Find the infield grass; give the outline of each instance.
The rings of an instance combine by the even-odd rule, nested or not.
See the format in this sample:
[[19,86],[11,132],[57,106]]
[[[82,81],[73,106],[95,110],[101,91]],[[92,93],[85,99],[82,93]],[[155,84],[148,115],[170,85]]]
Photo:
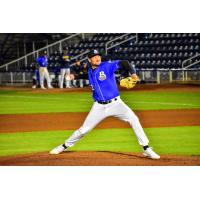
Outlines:
[[[145,131],[148,136],[150,140],[150,145],[160,154],[190,155],[200,155],[200,126],[192,126],[188,127],[146,128]],[[34,132],[20,133],[4,134],[0,134],[0,156],[7,156],[12,155],[32,153],[41,152],[46,152],[50,150],[58,145],[62,143],[71,135],[72,131],[47,131],[43,132]],[[125,152],[141,152],[141,148],[138,143],[135,136],[132,131],[132,129],[94,129],[77,143],[74,147],[70,148],[70,151],[102,151]]]
[[[90,109],[93,103],[92,96],[91,92],[81,92],[51,94],[47,93],[41,94],[24,91],[0,91],[0,114],[6,114],[29,113],[44,113],[67,112],[89,112]],[[136,110],[153,110],[176,109],[185,109],[200,108],[200,92],[166,92],[162,91],[160,92],[149,92],[139,91],[127,92],[123,91],[125,92],[121,92],[121,97],[124,102],[128,104],[131,109]]]

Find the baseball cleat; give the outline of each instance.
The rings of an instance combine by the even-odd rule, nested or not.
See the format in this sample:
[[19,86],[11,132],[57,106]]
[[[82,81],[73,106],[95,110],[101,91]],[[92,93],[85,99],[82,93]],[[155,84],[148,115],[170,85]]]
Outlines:
[[143,155],[152,159],[160,159],[160,156],[153,151],[151,147],[150,147],[145,150],[144,151]]
[[55,154],[53,155],[58,154],[59,154],[67,149],[67,147],[63,144],[62,144],[58,146],[49,152],[51,154]]

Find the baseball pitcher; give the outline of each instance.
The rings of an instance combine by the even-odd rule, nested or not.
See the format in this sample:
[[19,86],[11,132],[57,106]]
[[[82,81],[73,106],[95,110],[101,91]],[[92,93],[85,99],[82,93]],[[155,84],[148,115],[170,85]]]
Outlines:
[[106,118],[112,116],[129,123],[133,130],[137,138],[139,143],[142,147],[144,152],[143,154],[147,157],[154,159],[158,159],[161,157],[156,153],[149,146],[149,141],[140,123],[138,118],[135,114],[120,98],[118,89],[114,74],[116,70],[124,71],[128,71],[131,76],[127,78],[121,80],[120,85],[129,89],[134,87],[138,79],[136,72],[133,66],[126,60],[122,61],[105,62],[101,62],[101,54],[96,50],[92,50],[88,55],[88,60],[90,64],[88,71],[88,75],[90,84],[92,88],[93,94],[94,103],[91,109],[82,126],[77,130],[62,144],[50,151],[50,154],[58,154],[64,151],[75,144],[78,141],[86,134],[90,131],[99,123]]

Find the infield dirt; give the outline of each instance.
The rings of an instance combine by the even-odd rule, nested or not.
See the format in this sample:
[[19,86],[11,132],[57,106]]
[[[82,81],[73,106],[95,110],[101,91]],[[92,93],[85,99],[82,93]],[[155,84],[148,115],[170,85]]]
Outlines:
[[[88,113],[50,113],[48,114],[6,114],[0,115],[0,133],[6,133],[38,131],[63,130],[69,130],[78,129],[84,121],[84,120]],[[141,123],[144,128],[159,127],[164,127],[187,126],[200,126],[200,109],[185,109],[183,110],[169,110],[139,111],[135,112],[139,118]],[[126,128],[130,127],[129,124],[112,117],[109,117],[101,122],[96,128],[102,129],[113,128]]]
[[57,155],[49,155],[46,151],[45,153],[41,153],[21,155],[15,156],[4,157],[0,157],[0,165],[5,166],[200,166],[200,156],[187,156],[165,155],[161,155],[161,160],[154,160],[146,158],[140,153],[131,153],[109,152],[65,152],[61,154]]

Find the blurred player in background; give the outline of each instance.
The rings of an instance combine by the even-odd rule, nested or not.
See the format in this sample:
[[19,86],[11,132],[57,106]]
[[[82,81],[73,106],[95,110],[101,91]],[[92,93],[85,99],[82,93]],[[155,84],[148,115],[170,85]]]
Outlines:
[[48,67],[48,62],[47,51],[44,51],[42,55],[43,56],[38,57],[36,60],[37,63],[39,67],[40,84],[41,89],[47,89],[44,86],[44,81],[46,78],[48,88],[50,89],[54,87],[51,86],[51,81],[47,67]]
[[72,71],[74,75],[73,85],[76,87],[80,87],[80,80],[79,82],[80,77],[80,73],[82,66],[81,67],[81,62],[78,60],[76,60],[76,62],[72,69]]
[[82,88],[87,85],[89,85],[88,74],[88,69],[87,62],[84,62],[81,68],[80,73],[80,78],[79,76],[80,80],[80,87]]
[[68,52],[68,47],[65,47],[63,50],[63,52],[61,56],[61,69],[60,74],[61,72],[60,82],[59,80],[60,84],[61,85],[59,85],[61,89],[63,88],[64,80],[65,80],[66,89],[67,88],[71,88],[70,70],[70,56]]
[[74,76],[75,74],[75,80],[74,78],[73,83],[75,87],[79,87],[83,88],[85,85],[89,85],[88,75],[88,71],[87,62],[84,62],[82,65],[81,62],[78,60],[77,60],[75,65],[72,70],[73,70]]

